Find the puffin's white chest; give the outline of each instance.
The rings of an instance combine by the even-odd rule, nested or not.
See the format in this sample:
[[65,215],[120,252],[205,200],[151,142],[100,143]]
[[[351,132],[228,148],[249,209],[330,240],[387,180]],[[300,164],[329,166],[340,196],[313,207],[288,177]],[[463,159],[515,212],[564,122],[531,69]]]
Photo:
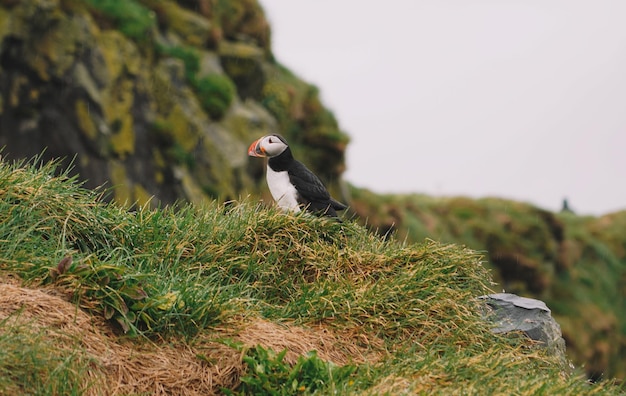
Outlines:
[[267,166],[267,172],[266,176],[269,189],[275,201],[279,207],[286,210],[290,210],[298,213],[300,210],[297,200],[297,192],[295,188],[291,183],[287,171],[283,171],[277,172],[271,169],[271,167]]

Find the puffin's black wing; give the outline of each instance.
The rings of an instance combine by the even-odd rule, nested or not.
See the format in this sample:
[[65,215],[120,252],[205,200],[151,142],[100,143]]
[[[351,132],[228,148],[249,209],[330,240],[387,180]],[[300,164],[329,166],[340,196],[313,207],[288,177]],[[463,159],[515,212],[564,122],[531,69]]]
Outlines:
[[329,193],[319,178],[304,165],[300,162],[294,160],[288,170],[290,180],[296,189],[300,197],[299,198],[300,203],[307,205],[309,210],[315,212],[321,212],[331,216],[337,216],[335,210],[345,209],[345,205],[338,202],[331,198]]
[[312,201],[330,201],[330,195],[320,179],[305,166],[301,162],[294,160],[288,170],[288,174],[291,182],[293,184],[300,195],[307,200]]

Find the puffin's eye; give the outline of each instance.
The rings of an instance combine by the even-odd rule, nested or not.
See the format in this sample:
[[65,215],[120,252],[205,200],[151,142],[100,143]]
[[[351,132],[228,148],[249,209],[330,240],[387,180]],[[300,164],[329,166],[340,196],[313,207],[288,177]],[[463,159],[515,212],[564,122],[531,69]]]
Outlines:
[[273,142],[272,138],[269,138],[268,142],[270,143],[274,143]]

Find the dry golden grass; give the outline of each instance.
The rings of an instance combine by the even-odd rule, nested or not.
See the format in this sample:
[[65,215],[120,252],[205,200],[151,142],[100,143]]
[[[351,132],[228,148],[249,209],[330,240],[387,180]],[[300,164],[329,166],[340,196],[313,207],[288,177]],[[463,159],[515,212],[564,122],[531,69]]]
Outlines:
[[314,329],[248,318],[243,321],[231,321],[189,342],[178,339],[160,340],[129,340],[119,336],[104,319],[89,315],[63,298],[63,293],[51,288],[35,289],[21,287],[15,278],[4,276],[0,281],[0,321],[6,320],[0,331],[19,327],[36,333],[43,332],[47,344],[66,356],[77,354],[75,358],[88,363],[87,375],[83,377],[83,387],[88,395],[122,395],[147,393],[153,395],[206,395],[219,393],[222,388],[234,388],[238,383],[239,377],[244,369],[240,352],[214,340],[228,338],[250,347],[260,345],[267,349],[279,350],[288,349],[285,361],[293,365],[299,356],[313,350],[317,351],[320,358],[341,365],[349,363],[377,362],[384,352],[382,341],[346,333],[336,334],[333,330],[319,326]]

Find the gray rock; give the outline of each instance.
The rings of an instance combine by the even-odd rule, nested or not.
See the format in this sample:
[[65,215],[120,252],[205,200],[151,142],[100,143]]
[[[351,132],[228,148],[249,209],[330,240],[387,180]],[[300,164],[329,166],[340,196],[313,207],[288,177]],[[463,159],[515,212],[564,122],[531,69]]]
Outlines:
[[559,324],[552,318],[550,310],[543,301],[522,297],[508,293],[499,293],[478,297],[487,303],[486,315],[494,324],[493,332],[497,334],[516,332],[521,332],[533,340],[539,341],[540,345],[552,353],[561,355],[562,359],[566,363],[565,350],[565,344]]

